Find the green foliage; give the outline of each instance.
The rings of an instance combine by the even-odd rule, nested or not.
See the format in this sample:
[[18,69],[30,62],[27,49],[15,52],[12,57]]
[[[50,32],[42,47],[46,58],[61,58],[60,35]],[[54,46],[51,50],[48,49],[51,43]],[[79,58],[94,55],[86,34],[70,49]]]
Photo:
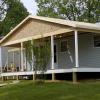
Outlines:
[[5,2],[4,0],[0,0],[0,19],[1,21],[4,17],[6,13],[5,14],[6,10],[6,9],[5,5],[6,7]]
[[70,83],[72,82],[67,83],[69,82],[56,82],[54,83],[50,82],[52,83],[48,82],[50,83],[45,83],[42,85],[36,85],[31,81],[27,80],[29,81],[20,82],[19,84],[13,85],[9,85],[4,87],[0,87],[0,100],[100,100],[100,81],[98,82],[94,81],[96,82],[89,81],[91,82],[86,82],[75,84]]
[[99,22],[100,20],[100,0],[36,0],[36,1],[38,5],[38,9],[39,7],[37,15],[49,17],[53,17],[58,18],[67,19],[77,21],[82,21],[96,23],[94,22]]
[[[30,64],[32,67],[32,62],[34,62],[34,70],[36,75],[37,73],[37,71],[41,71],[41,75],[42,73],[41,78],[45,78],[42,76],[44,76],[44,72],[46,71],[48,63],[49,63],[50,57],[50,40],[48,39],[41,38],[41,39],[30,41],[28,41],[24,42],[24,46],[27,60]],[[31,56],[34,56],[34,60],[31,58],[33,57]],[[32,55],[32,52],[33,50],[33,55]]]
[[6,6],[6,15],[4,19],[0,24],[0,33],[1,35],[5,35],[11,30],[25,18],[29,13],[28,13],[26,8],[24,6],[20,1],[21,0],[1,0],[5,2]]
[[44,70],[42,71],[46,70],[46,69],[48,62],[48,61],[50,57],[50,41],[49,40],[45,40],[43,37],[42,39],[40,39],[36,41],[33,40],[33,50],[35,58],[35,63],[36,69],[40,70]]
[[24,48],[26,59],[29,63],[31,67],[32,70],[32,46],[31,41],[26,41],[25,43],[24,41],[24,46],[25,50]]

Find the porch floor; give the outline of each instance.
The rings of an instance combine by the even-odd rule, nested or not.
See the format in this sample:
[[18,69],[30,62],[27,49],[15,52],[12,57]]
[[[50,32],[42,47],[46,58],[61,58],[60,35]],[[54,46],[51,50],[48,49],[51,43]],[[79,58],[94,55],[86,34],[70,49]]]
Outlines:
[[[78,72],[100,72],[100,68],[72,68],[68,69],[60,69],[48,70],[44,73],[46,74],[59,73],[65,73]],[[9,72],[1,73],[1,76],[12,76],[25,75],[32,75],[36,72],[32,71],[22,71],[24,72],[21,71],[19,72]],[[41,71],[37,71],[37,74],[41,74]]]

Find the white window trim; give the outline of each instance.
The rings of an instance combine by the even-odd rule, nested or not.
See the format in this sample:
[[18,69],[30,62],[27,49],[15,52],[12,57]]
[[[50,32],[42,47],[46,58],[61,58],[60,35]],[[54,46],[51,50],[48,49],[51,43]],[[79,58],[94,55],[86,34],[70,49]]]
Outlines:
[[92,39],[93,41],[93,48],[100,48],[100,47],[96,47],[94,43],[94,37],[98,35],[93,35]]
[[66,41],[67,45],[66,43],[68,49],[68,39],[62,39],[64,40],[60,40],[60,53],[64,53],[68,51],[67,50],[65,51],[61,51],[61,42]]

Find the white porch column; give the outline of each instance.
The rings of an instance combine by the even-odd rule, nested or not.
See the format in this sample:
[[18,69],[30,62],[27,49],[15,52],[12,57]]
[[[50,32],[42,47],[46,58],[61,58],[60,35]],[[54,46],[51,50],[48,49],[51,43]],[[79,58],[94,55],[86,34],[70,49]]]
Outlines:
[[19,71],[21,71],[21,49],[20,47],[19,54]]
[[24,64],[25,62],[24,67],[26,68],[24,68],[26,72],[27,70],[27,62],[26,53],[24,53],[25,60]]
[[[16,71],[15,70],[14,66],[15,68],[15,60],[14,51],[11,53],[13,53],[12,57],[13,55],[13,61],[12,65],[13,69],[12,72]],[[13,76],[13,80],[15,77],[16,76]]]
[[[33,48],[31,52],[32,52],[32,66],[33,76],[33,80],[35,80],[34,67],[34,53]],[[31,40],[31,44],[33,47],[33,40]]]
[[51,39],[51,69],[54,69],[54,36],[52,34]]
[[79,67],[79,61],[78,48],[78,31],[76,29],[74,32],[75,44],[75,67]]
[[6,60],[7,68],[7,72],[8,70],[8,66],[9,54],[8,49],[7,52],[7,62]]
[[2,63],[2,49],[1,51],[2,47],[0,47],[0,69],[2,74],[2,66],[3,68]]
[[[31,52],[32,52],[32,70],[33,72],[34,62],[34,57],[33,48]],[[33,40],[31,40],[31,44],[33,47]]]
[[[54,36],[52,34],[51,39],[51,68],[53,71],[54,67]],[[55,73],[52,73],[52,81],[56,80],[55,79]]]
[[23,42],[21,42],[21,71],[24,71],[24,62],[22,61],[24,61],[23,48]]
[[[78,48],[78,31],[76,29],[74,32],[75,45],[75,67],[78,68],[79,66],[79,61]],[[72,74],[73,83],[76,83],[77,81],[77,72],[74,71],[74,68]]]
[[13,52],[13,67],[15,63],[15,61],[14,50]]

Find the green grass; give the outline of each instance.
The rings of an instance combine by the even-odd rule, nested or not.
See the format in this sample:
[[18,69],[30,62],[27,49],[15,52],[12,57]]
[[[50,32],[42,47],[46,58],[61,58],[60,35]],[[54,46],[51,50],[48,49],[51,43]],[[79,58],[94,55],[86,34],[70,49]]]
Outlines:
[[35,84],[31,81],[23,81],[25,82],[21,82],[15,85],[9,85],[2,87],[0,87],[0,100],[100,100],[100,82],[84,82],[76,84],[74,84],[66,82],[49,83],[45,83],[41,85],[37,85]]

